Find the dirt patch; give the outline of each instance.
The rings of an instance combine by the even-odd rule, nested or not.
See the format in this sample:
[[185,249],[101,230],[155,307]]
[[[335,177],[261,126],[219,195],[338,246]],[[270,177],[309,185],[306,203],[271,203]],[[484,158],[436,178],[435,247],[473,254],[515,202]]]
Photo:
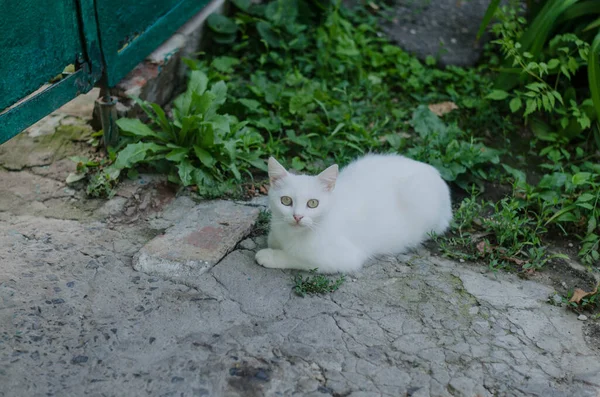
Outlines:
[[587,271],[574,268],[564,260],[552,260],[540,271],[530,276],[530,279],[549,285],[555,288],[558,293],[564,296],[575,288],[580,288],[586,291],[590,291],[594,289],[596,285],[596,281],[593,275]]

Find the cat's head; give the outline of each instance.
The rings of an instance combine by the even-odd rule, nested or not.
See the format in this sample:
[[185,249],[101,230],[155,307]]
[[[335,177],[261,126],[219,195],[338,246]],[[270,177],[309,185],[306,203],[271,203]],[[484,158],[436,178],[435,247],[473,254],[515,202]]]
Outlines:
[[268,162],[268,170],[270,181],[269,200],[274,222],[281,222],[300,229],[309,228],[317,223],[328,211],[331,204],[331,198],[338,174],[338,165],[332,165],[317,176],[295,175],[288,172],[281,164],[271,157]]

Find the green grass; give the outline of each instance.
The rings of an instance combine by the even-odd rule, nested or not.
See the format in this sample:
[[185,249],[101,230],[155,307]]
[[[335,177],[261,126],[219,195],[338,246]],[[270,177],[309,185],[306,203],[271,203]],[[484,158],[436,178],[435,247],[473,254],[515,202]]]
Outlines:
[[299,272],[293,278],[294,285],[293,289],[296,294],[303,297],[308,295],[332,293],[339,289],[341,285],[345,282],[345,276],[343,275],[334,280],[322,275],[316,273],[318,269],[313,269],[309,271],[310,275],[304,278]]

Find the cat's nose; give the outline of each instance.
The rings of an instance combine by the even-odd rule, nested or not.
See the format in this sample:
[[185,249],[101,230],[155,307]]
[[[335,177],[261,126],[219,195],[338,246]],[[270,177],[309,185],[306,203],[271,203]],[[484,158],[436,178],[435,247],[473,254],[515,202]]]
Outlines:
[[303,217],[304,216],[299,215],[293,215],[293,217],[298,224]]

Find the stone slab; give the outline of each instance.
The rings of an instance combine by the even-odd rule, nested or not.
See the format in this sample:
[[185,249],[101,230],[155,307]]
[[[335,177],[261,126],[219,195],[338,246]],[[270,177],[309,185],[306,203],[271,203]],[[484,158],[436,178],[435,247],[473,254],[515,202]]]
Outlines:
[[202,203],[191,209],[183,220],[167,230],[165,234],[156,237],[143,247],[133,258],[133,269],[147,273],[160,275],[169,278],[184,278],[197,276],[205,272],[214,266],[242,240],[251,230],[257,219],[259,212],[258,208],[234,203],[227,201],[218,200]]

